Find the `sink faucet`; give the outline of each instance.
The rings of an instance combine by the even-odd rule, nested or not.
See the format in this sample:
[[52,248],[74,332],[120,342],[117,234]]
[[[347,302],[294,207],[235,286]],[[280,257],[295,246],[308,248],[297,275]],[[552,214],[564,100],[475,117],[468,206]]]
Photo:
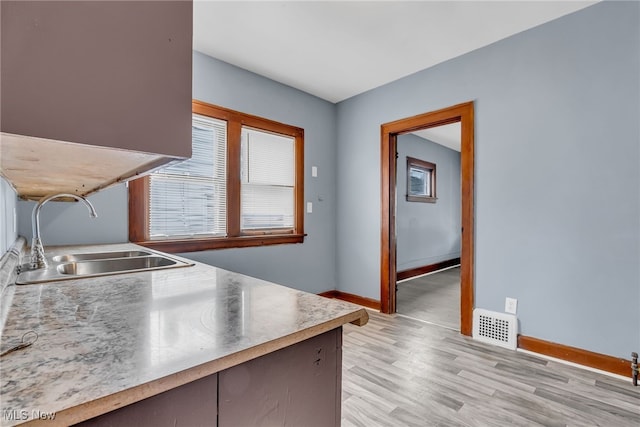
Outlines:
[[40,232],[39,216],[42,206],[49,201],[62,197],[74,198],[75,200],[84,202],[90,212],[91,218],[96,218],[97,214],[92,204],[84,197],[72,194],[65,193],[61,193],[42,197],[32,211],[32,233],[31,256],[31,269],[35,269],[46,268],[48,265],[45,258],[44,249],[41,241]]

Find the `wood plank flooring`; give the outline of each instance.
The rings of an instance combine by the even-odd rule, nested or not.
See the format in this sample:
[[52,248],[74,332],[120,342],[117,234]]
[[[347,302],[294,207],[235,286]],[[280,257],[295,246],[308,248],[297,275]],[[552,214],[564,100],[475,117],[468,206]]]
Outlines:
[[343,427],[402,426],[579,426],[640,427],[640,387],[633,387],[630,382],[529,355],[477,342],[454,331],[416,320],[369,311],[370,321],[365,327],[344,326],[342,420]]
[[396,297],[397,313],[457,330],[460,330],[460,268],[456,267],[406,281],[398,283],[398,291]]

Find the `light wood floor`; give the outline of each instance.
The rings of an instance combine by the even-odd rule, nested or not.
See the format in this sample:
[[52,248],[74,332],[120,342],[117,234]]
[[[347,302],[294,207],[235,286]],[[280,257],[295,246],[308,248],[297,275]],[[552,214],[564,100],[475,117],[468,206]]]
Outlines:
[[396,309],[397,313],[457,330],[460,330],[460,267],[446,270],[398,283],[398,291],[396,295]]
[[344,329],[342,426],[401,426],[577,426],[640,427],[640,387],[633,387],[630,382],[521,353],[477,342],[448,329],[400,316],[390,316],[370,311],[370,322],[362,328],[347,324]]

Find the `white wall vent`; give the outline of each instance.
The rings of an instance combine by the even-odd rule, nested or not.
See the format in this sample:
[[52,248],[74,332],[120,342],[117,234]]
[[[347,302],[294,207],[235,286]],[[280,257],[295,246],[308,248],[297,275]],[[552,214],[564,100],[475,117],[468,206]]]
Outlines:
[[480,309],[474,309],[473,316],[473,338],[479,341],[503,347],[514,350],[517,348],[517,319],[515,315],[507,314]]

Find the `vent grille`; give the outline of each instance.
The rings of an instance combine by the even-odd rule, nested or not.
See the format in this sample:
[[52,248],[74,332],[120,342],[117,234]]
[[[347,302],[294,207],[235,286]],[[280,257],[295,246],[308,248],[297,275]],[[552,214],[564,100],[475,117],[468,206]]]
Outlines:
[[517,346],[517,320],[514,315],[506,314],[480,309],[475,309],[473,323],[473,338],[479,341],[515,350]]

